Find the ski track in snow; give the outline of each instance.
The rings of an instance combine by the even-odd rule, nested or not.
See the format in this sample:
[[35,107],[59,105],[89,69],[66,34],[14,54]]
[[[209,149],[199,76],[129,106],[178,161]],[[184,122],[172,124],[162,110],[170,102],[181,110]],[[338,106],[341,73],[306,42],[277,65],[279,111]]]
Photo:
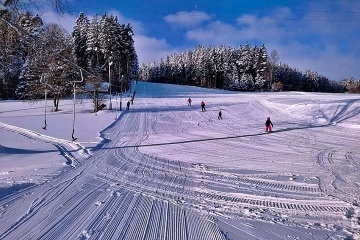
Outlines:
[[[359,113],[359,102],[353,109],[351,104],[337,110],[326,124],[315,117],[299,114],[308,105],[279,107],[282,99],[272,99],[270,94],[259,94],[237,99],[216,99],[216,92],[206,96],[207,111],[202,113],[197,105],[189,107],[176,97],[162,98],[172,86],[138,83],[135,100],[129,111],[124,111],[114,123],[100,133],[104,141],[91,153],[77,143],[42,135],[28,130],[0,123],[0,128],[55,145],[73,168],[50,181],[8,196],[0,201],[0,239],[207,239],[342,239],[345,235],[359,236],[360,170],[359,132],[344,131],[341,126],[333,127],[332,122],[342,123]],[[272,117],[275,127],[273,133],[263,133],[263,123],[268,115]],[[313,104],[321,114],[325,115],[318,101],[307,101],[309,105]],[[224,120],[217,120],[218,109],[223,110]],[[326,106],[326,95],[318,100]],[[283,94],[284,99],[293,97]]]
[[[18,127],[13,126],[0,122],[0,129],[1,129],[20,134],[28,138],[47,143],[53,144],[59,151],[67,160],[67,164],[74,167],[75,162],[80,163],[77,159],[83,159],[89,157],[90,155],[89,151],[79,144],[67,140],[55,138],[38,133],[33,131]],[[73,156],[72,152],[75,152],[77,156]]]

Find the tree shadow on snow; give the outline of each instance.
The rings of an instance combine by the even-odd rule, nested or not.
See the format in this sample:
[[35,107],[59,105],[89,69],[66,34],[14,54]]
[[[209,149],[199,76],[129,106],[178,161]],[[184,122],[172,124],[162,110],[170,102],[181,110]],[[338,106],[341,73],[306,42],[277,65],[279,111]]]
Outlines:
[[44,153],[57,152],[59,151],[55,149],[53,150],[33,150],[23,149],[7,147],[3,145],[0,144],[0,155],[5,154],[39,154]]
[[335,110],[334,111],[332,116],[330,116],[324,111],[320,111],[321,114],[323,118],[327,120],[330,123],[339,123],[356,116],[356,115],[360,114],[360,107],[357,107],[352,110],[349,110],[351,106],[353,106],[355,103],[360,101],[360,99],[350,99],[352,100],[347,100],[347,102],[340,102],[346,104],[344,105],[339,104]]
[[332,126],[331,124],[327,124],[325,125],[316,125],[302,126],[287,128],[282,129],[274,131],[270,133],[266,132],[262,132],[250,134],[246,134],[233,136],[223,137],[208,138],[191,140],[178,141],[174,142],[156,143],[149,144],[131,145],[121,146],[117,147],[103,148],[101,149],[121,149],[139,147],[144,147],[161,146],[170,145],[183,144],[201,142],[213,141],[230,139],[234,139],[250,137],[256,136],[269,135],[285,132],[287,132],[297,130],[308,129],[321,128],[325,127]]

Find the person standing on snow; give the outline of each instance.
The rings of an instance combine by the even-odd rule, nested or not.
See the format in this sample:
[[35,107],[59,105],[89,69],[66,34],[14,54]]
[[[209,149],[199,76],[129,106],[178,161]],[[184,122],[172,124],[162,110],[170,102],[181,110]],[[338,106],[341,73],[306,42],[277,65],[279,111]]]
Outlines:
[[127,110],[129,110],[130,104],[130,99],[127,103]]
[[202,112],[206,111],[205,106],[205,102],[203,100],[201,103]]
[[266,132],[271,132],[272,130],[273,124],[270,119],[270,117],[268,117],[265,123],[265,128]]
[[221,120],[222,118],[222,112],[220,110],[218,114],[218,119]]
[[191,98],[188,98],[188,106],[191,106],[192,101]]

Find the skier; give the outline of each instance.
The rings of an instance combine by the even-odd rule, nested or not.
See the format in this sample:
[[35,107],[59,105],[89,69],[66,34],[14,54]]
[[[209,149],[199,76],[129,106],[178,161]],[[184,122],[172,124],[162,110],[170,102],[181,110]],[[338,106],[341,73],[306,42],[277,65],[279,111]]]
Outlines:
[[191,106],[192,101],[191,98],[188,98],[188,106]]
[[205,102],[203,100],[201,103],[202,112],[206,111],[205,106]]
[[131,103],[132,105],[135,97],[136,91],[134,90],[132,95],[131,98]]
[[268,117],[265,123],[265,128],[266,132],[271,132],[272,130],[273,124],[270,119],[270,117]]
[[221,120],[222,118],[222,112],[220,110],[218,114],[218,119]]
[[130,99],[127,103],[127,110],[129,110],[130,104]]

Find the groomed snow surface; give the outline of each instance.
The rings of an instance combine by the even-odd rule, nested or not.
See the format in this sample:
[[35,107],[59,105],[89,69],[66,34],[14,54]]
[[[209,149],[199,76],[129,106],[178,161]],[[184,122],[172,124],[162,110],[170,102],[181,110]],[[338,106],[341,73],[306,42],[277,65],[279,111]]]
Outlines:
[[[75,112],[75,142],[71,141],[73,118],[73,100],[61,100],[59,112],[53,112],[49,100],[46,109],[47,130],[43,130],[45,117],[45,102],[0,101],[0,239],[168,239],[218,240],[233,239],[287,239],[360,239],[360,95],[291,92],[273,93],[242,93],[182,86],[138,82],[134,87],[136,94],[129,111],[124,110],[130,93],[123,97],[122,111],[119,111],[119,98],[112,96],[113,109],[93,114],[91,100],[77,100]],[[274,125],[272,133],[265,133],[264,122],[269,115]],[[206,111],[202,112],[200,106],[202,99],[206,104]],[[187,105],[188,97],[192,98],[192,106]],[[221,109],[223,118],[219,120],[218,113]]]

